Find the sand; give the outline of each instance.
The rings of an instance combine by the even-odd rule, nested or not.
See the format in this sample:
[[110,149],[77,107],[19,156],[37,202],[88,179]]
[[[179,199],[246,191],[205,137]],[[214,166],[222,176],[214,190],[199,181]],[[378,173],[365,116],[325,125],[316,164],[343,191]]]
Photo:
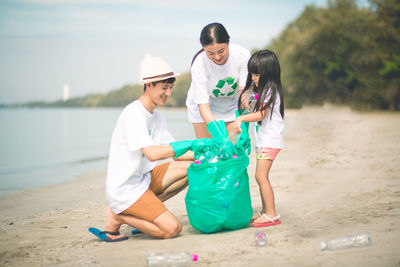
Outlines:
[[[267,247],[256,247],[253,241],[255,229],[250,227],[234,231],[204,234],[192,228],[188,220],[184,203],[185,191],[166,202],[166,206],[180,219],[184,229],[178,237],[167,240],[156,240],[144,234],[134,236],[130,234],[131,227],[123,226],[120,231],[130,237],[127,241],[116,243],[104,243],[86,231],[88,227],[104,228],[104,214],[107,207],[104,192],[105,171],[85,175],[65,183],[8,195],[0,197],[0,266],[145,266],[147,254],[151,252],[186,251],[199,254],[199,261],[192,266],[400,266],[400,114],[384,112],[359,113],[344,107],[325,105],[321,107],[306,107],[300,110],[287,110],[285,135],[286,147],[278,156],[271,170],[271,180],[275,193],[277,210],[282,216],[282,225],[263,228],[267,236]],[[370,231],[372,241],[371,246],[337,251],[319,251],[319,241],[332,237],[356,233],[362,231]],[[256,212],[261,207],[257,184],[254,179],[255,159],[252,153],[249,169],[250,185],[253,208]]]

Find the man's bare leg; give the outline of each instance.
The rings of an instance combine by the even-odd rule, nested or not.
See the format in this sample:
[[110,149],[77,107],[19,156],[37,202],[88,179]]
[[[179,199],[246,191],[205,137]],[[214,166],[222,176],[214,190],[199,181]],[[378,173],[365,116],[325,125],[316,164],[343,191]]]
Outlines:
[[182,191],[186,187],[188,183],[187,178],[187,170],[191,163],[194,163],[191,161],[175,161],[171,162],[165,174],[162,182],[162,186],[163,192],[156,196],[163,202]]
[[[151,236],[158,238],[172,238],[181,232],[182,228],[181,224],[175,216],[171,212],[167,211],[156,218],[152,223],[129,215],[116,214],[109,208],[106,213],[106,231],[118,231],[122,224],[127,224]],[[177,194],[187,186],[187,170],[192,162],[190,161],[175,161],[170,163],[167,171],[164,176],[162,185],[163,187],[163,192],[157,196],[162,202]],[[120,238],[122,235],[117,236],[107,235],[110,238]]]
[[[144,233],[157,238],[170,238],[174,237],[180,233],[182,229],[181,223],[177,219],[170,211],[166,211],[160,215],[152,222],[151,222],[128,215],[115,214],[111,209],[108,209],[106,216],[106,231],[118,231],[122,224],[127,224],[139,230]],[[124,235],[115,236],[107,234],[110,239],[119,238]]]

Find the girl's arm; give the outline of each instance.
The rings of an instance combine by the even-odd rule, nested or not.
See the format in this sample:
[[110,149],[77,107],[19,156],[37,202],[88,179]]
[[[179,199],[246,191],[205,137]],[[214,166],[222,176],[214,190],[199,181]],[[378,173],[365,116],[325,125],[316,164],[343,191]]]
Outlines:
[[234,122],[233,123],[233,128],[234,132],[238,133],[242,132],[241,128],[240,127],[242,122],[251,122],[262,121],[265,117],[268,112],[269,108],[265,109],[267,110],[254,112],[247,114],[238,116]]

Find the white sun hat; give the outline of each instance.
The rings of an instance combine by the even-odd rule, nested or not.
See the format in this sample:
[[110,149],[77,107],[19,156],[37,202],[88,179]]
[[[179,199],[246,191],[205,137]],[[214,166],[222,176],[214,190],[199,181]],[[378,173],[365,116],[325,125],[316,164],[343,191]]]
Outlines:
[[158,57],[154,57],[147,52],[140,63],[140,78],[139,83],[143,85],[147,83],[159,81],[179,76],[181,73],[174,73],[169,65],[162,59]]

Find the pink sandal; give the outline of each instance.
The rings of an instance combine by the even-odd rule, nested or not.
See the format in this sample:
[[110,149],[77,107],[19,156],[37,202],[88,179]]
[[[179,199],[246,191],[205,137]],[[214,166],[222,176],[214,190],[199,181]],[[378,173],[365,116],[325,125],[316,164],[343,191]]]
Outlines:
[[253,220],[252,227],[263,227],[272,226],[276,225],[281,224],[280,218],[282,217],[279,214],[273,218],[268,217],[266,214],[261,214],[259,218],[263,217],[267,219],[268,221],[269,222],[258,223],[254,223],[254,221]]
[[261,217],[262,215],[260,211],[257,211],[258,215],[258,217],[254,218],[251,219],[250,224],[251,224],[257,219]]

